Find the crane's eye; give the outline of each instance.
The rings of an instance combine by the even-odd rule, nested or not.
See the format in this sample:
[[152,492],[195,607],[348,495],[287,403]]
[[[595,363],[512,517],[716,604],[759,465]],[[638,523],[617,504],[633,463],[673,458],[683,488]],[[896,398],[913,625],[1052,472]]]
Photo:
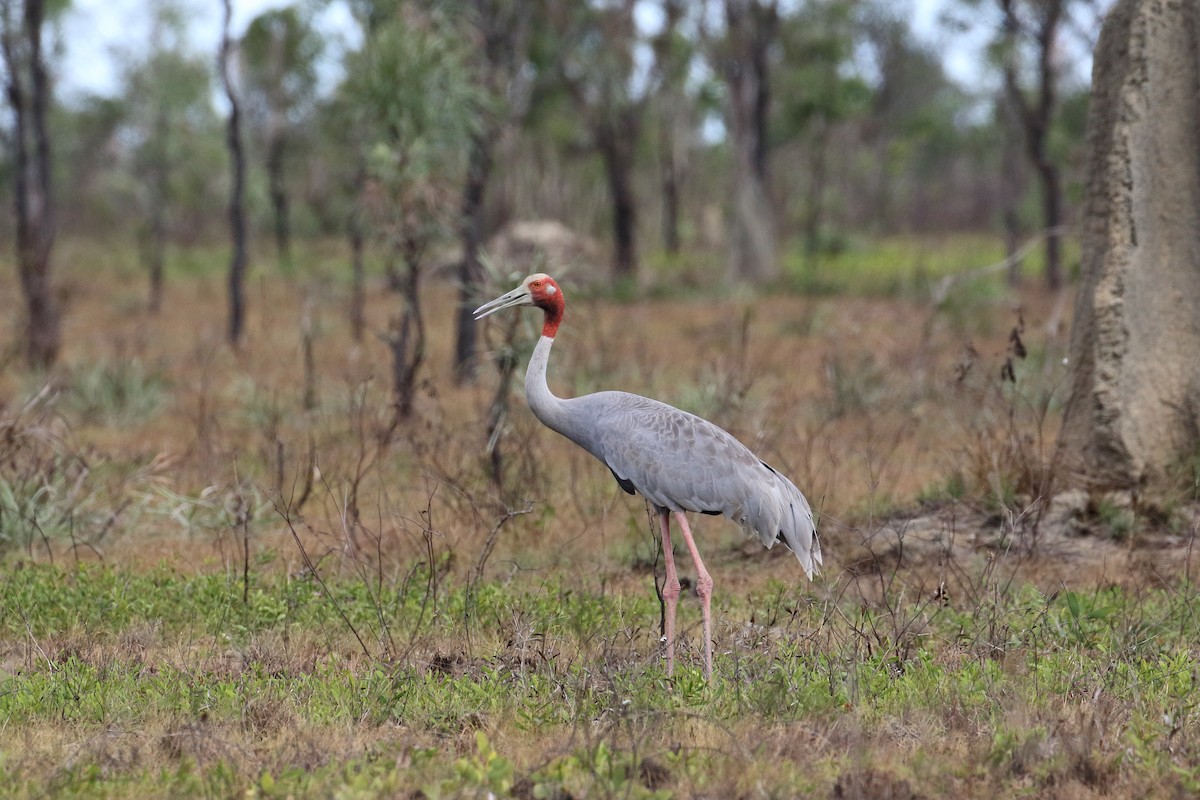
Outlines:
[[540,288],[541,284],[540,280],[536,281],[534,281],[531,285],[532,288]]

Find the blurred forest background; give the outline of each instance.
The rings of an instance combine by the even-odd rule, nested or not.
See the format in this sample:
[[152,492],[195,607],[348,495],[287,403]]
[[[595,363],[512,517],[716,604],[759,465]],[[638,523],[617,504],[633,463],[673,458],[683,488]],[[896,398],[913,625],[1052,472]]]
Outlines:
[[[55,234],[136,252],[149,280],[149,309],[159,309],[164,275],[234,237],[230,290],[237,294],[246,265],[288,271],[314,243],[344,242],[345,272],[382,270],[411,304],[430,268],[453,269],[470,305],[481,279],[479,248],[513,221],[553,219],[600,244],[589,280],[619,287],[658,279],[784,281],[817,292],[834,280],[820,265],[889,238],[976,234],[1002,243],[1009,257],[1033,238],[1041,242],[1025,270],[1057,289],[1070,269],[1061,249],[1081,196],[1080,160],[1089,90],[1090,57],[1106,0],[801,0],[629,0],[577,3],[548,0],[395,0],[262,4],[255,13],[227,6],[222,34],[212,10],[181,0],[151,0],[137,7],[77,8],[60,0],[3,0],[4,74],[8,104],[0,164],[0,193],[17,213],[0,215],[0,238],[18,244],[22,275],[50,274]],[[30,362],[48,365],[57,353],[57,305],[52,279],[27,281]],[[123,13],[138,21],[115,47],[86,46],[88,20]],[[473,371],[473,330],[463,315],[455,357],[464,376]],[[242,298],[230,297],[229,335],[240,336]],[[1021,279],[1020,258],[1013,258],[1009,280]]]

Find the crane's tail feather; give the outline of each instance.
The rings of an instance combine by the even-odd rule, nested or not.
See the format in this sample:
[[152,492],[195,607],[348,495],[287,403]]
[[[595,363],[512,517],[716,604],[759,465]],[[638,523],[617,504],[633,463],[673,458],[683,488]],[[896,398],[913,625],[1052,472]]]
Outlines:
[[823,560],[820,543],[810,505],[800,490],[787,477],[768,467],[775,480],[778,502],[774,513],[766,515],[767,519],[760,518],[754,526],[768,549],[776,541],[781,541],[796,555],[809,580],[819,573]]

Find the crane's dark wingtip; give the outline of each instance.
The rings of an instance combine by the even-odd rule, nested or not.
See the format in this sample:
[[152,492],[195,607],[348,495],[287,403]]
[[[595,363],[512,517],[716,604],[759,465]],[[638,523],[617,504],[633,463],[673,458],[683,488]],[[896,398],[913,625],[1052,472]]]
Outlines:
[[630,480],[623,478],[610,468],[610,471],[620,487],[625,492],[630,495],[634,495],[636,490],[633,484]]

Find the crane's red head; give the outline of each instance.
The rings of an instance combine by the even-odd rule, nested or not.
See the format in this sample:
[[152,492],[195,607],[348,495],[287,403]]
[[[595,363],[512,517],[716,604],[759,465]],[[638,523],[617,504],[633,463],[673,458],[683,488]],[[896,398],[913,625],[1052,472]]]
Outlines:
[[553,339],[563,318],[565,304],[561,290],[553,278],[543,273],[536,273],[528,277],[515,289],[479,307],[474,313],[477,320],[505,308],[527,305],[537,306],[545,311],[545,317],[542,334]]
[[562,292],[553,278],[544,273],[537,273],[527,277],[523,283],[529,290],[532,304],[544,310],[545,316],[542,335],[553,338],[556,334],[563,317],[565,309],[565,304]]

